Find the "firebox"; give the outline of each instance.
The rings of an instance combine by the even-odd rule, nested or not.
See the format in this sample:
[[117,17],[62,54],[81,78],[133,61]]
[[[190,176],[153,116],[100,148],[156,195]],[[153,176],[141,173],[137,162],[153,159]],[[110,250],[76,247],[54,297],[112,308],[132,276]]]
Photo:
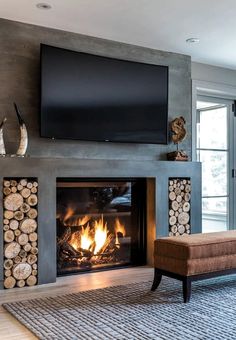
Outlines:
[[57,178],[57,275],[63,275],[88,271],[109,269],[131,265],[142,265],[146,263],[146,179],[142,178],[128,178],[99,179]]

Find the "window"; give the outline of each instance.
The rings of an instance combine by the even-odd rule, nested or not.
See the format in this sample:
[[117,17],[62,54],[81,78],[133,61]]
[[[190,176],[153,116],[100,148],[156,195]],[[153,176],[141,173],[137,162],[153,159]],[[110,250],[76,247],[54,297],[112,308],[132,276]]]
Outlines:
[[224,100],[207,97],[198,97],[197,104],[197,120],[196,143],[196,148],[197,160],[202,162],[202,230],[204,232],[209,232],[226,230],[232,227],[233,213],[233,197],[232,182],[233,154],[233,143],[231,142],[232,126],[232,106],[233,102]]

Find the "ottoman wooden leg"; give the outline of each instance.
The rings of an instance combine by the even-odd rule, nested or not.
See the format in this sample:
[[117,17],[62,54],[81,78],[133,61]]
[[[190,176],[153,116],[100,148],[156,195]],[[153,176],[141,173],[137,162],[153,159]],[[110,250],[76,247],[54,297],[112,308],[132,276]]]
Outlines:
[[151,291],[155,291],[159,285],[161,281],[162,277],[162,275],[156,267],[154,270],[154,278],[153,283],[151,289]]
[[187,277],[184,277],[183,280],[183,293],[184,303],[186,303],[190,301],[191,293],[191,278]]

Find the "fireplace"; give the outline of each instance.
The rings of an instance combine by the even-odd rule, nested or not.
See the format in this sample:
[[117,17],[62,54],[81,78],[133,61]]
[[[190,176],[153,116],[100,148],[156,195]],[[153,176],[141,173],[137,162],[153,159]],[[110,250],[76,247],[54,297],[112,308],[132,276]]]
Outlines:
[[146,263],[146,179],[135,179],[131,178],[127,179],[93,179],[57,178],[57,275],[63,275],[94,270],[109,269],[131,265],[142,265]]

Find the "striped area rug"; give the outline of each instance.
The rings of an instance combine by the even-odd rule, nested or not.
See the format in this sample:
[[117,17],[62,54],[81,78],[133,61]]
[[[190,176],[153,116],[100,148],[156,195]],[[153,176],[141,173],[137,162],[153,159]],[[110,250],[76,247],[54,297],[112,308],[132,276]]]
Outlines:
[[236,339],[236,275],[193,283],[191,301],[187,304],[182,303],[182,290],[181,283],[172,279],[164,278],[159,288],[154,292],[150,292],[151,282],[147,282],[111,287],[55,297],[30,300],[20,302],[4,304],[5,308],[40,339],[91,340],[125,340],[129,339],[136,340],[156,339],[187,340],[205,339],[209,340]]

